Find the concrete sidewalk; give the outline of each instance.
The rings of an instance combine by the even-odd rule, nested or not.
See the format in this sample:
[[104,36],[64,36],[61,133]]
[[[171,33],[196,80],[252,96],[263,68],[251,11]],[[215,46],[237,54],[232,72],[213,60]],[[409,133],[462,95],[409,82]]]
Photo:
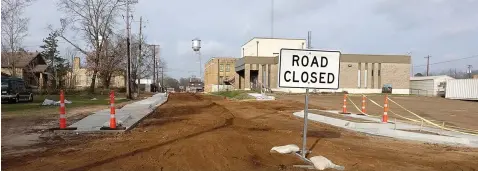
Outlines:
[[[126,105],[120,109],[116,109],[116,116],[115,114],[117,124],[122,126],[126,128],[123,132],[132,128],[142,119],[155,110],[155,108],[167,101],[168,96],[164,93],[158,93],[149,98]],[[70,127],[76,127],[78,132],[86,132],[103,131],[99,129],[104,126],[109,127],[110,113],[110,109],[105,109],[96,112],[69,126]]]
[[[391,122],[383,124],[379,119],[366,116],[353,114],[347,115],[341,115],[342,116],[364,119],[365,120],[373,121],[376,123],[359,123],[326,116],[309,112],[308,116],[309,120],[320,122],[339,127],[351,130],[365,133],[375,135],[390,137],[401,139],[413,140],[434,143],[453,145],[473,147],[478,147],[478,136],[468,135],[450,131],[446,131],[439,129],[435,128],[425,127],[421,128],[422,130],[439,134],[442,135],[436,135],[412,132],[403,130],[419,130],[421,126],[412,125],[408,123],[398,121],[395,123],[391,123]],[[303,111],[293,113],[293,115],[303,118],[304,114]],[[340,115],[338,111],[319,111],[322,112],[327,112],[327,113]]]

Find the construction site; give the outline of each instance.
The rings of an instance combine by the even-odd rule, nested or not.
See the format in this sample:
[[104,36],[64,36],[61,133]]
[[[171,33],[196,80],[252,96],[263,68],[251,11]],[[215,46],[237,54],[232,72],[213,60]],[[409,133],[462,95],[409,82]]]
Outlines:
[[2,0],[2,40],[1,170],[14,171],[154,170],[163,171],[188,170],[200,171],[291,170],[424,171],[478,171],[478,70],[472,68],[478,61],[475,48],[477,27],[468,25],[478,19],[474,13],[477,2],[426,1],[413,3],[400,1],[360,2],[306,0],[302,1],[201,1],[81,0],[34,1],[28,0]]
[[[119,170],[206,170],[302,170],[292,166],[303,162],[291,155],[274,154],[270,152],[272,147],[285,144],[300,144],[302,132],[302,119],[292,114],[304,109],[303,95],[276,94],[276,100],[263,101],[230,99],[219,96],[184,93],[168,94],[167,101],[152,112],[133,129],[121,134],[112,133],[64,132],[44,132],[40,138],[23,146],[24,141],[8,147],[2,145],[2,166],[4,170],[108,170],[112,168]],[[323,123],[318,121],[310,122],[307,138],[308,147],[311,151],[308,156],[321,155],[349,170],[400,170],[475,170],[478,166],[478,151],[476,138],[465,142],[447,142],[443,141],[429,142],[432,140],[394,138],[389,136],[377,136]],[[461,137],[447,132],[453,132],[476,136],[478,127],[473,122],[478,119],[473,113],[478,109],[476,102],[460,101],[426,97],[404,96],[392,96],[391,99],[429,121],[445,127],[436,133],[429,129],[439,127],[424,123],[420,129],[420,120],[391,102],[388,108],[396,114],[389,113],[390,126],[399,123],[417,125],[416,129],[403,131],[417,134],[450,137]],[[338,114],[319,112],[326,110],[342,111],[343,95],[329,95],[311,94],[309,103],[310,113],[358,123],[372,123],[344,114]],[[383,109],[371,103],[383,104],[384,95],[370,95],[365,106],[366,113],[372,116],[382,117]],[[362,96],[347,96],[347,112],[361,114]],[[8,130],[8,125],[2,124],[2,130]],[[457,111],[456,107],[464,110]],[[419,120],[414,124],[412,120]]]
[[[410,78],[410,55],[377,55],[343,54],[339,52],[304,49],[285,49],[293,53],[315,53],[321,56],[321,68],[312,70],[313,74],[324,69],[329,64],[335,62],[334,68],[328,70],[333,77],[325,82],[325,71],[313,85],[306,79],[307,70],[297,71],[302,73],[299,79],[282,75],[286,67],[291,74],[308,65],[301,59],[301,67],[287,68],[281,59],[290,59],[299,65],[299,55],[288,55],[283,49],[305,44],[305,39],[254,38],[243,46],[244,54],[256,52],[255,56],[245,56],[241,58],[213,57],[205,65],[203,78],[189,79],[189,84],[176,92],[174,87],[161,87],[165,92],[143,92],[138,98],[131,100],[124,99],[122,94],[111,90],[108,95],[73,95],[60,90],[59,95],[47,96],[60,101],[45,99],[42,104],[53,103],[48,107],[40,107],[39,102],[2,105],[2,170],[9,170],[302,170],[306,169],[355,170],[478,170],[478,117],[477,113],[478,81],[474,79],[453,79],[446,77],[430,77]],[[250,42],[260,42],[266,54],[260,54],[258,43],[253,51],[245,49],[253,47]],[[415,95],[412,90],[421,90]],[[446,93],[444,98],[439,93]]]

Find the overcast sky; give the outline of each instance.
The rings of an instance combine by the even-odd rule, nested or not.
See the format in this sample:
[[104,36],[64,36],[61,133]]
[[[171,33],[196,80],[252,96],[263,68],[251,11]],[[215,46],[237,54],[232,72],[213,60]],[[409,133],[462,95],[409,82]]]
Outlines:
[[[312,31],[312,46],[316,49],[330,49],[339,50],[343,53],[388,54],[404,54],[411,53],[414,66],[426,64],[425,56],[431,55],[430,63],[474,56],[478,56],[478,0],[318,0],[274,0],[274,37],[287,38],[307,38],[307,31]],[[202,41],[202,60],[203,64],[212,57],[240,57],[242,45],[253,37],[271,37],[271,0],[140,0],[134,7],[133,15],[136,21],[141,16],[146,20],[144,32],[148,43],[161,45],[161,58],[165,59],[168,64],[167,75],[177,78],[198,75],[199,60],[193,53],[191,47],[191,40],[198,36]],[[29,35],[24,42],[27,49],[36,50],[48,33],[47,24],[58,25],[60,17],[64,14],[58,11],[54,0],[38,0],[27,9],[25,15],[30,18]],[[447,63],[431,65],[431,71],[438,71],[457,68],[458,71],[464,71],[468,63],[478,69],[478,57]],[[422,66],[413,68],[415,73],[425,71],[426,67]],[[132,28],[134,33],[138,32],[137,21]],[[68,47],[66,43],[61,45],[60,52]],[[124,27],[124,23],[120,18],[121,22],[117,27]]]

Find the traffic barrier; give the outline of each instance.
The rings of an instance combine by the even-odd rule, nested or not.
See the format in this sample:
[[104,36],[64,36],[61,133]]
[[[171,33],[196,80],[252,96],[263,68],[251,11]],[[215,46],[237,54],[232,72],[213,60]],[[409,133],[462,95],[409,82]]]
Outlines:
[[344,94],[343,103],[343,112],[342,110],[341,114],[349,114],[351,113],[347,112],[346,101],[347,103],[347,94]]
[[66,112],[64,100],[64,91],[62,90],[60,90],[60,129],[65,129],[66,127]]
[[114,92],[115,91],[111,90],[110,95],[110,128],[115,129],[116,127],[115,110],[115,101]]
[[362,95],[362,113],[366,113],[366,99],[365,95]]
[[387,123],[388,121],[388,107],[389,109],[388,104],[388,96],[386,93],[385,97],[384,106],[384,110],[382,118],[382,123]]

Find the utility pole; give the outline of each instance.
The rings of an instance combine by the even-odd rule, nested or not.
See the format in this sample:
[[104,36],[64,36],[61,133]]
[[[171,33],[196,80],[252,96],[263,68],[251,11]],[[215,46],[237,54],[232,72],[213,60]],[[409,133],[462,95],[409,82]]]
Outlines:
[[312,48],[311,43],[311,33],[312,35],[311,31],[308,31],[307,45],[307,49],[311,49]]
[[426,76],[429,76],[429,58],[432,56],[429,55],[426,57],[423,58],[427,58],[427,65]]
[[142,16],[140,16],[140,20],[139,33],[139,55],[137,60],[136,75],[138,83],[137,84],[137,93],[139,97],[140,91],[140,75],[139,70],[141,62],[142,54],[142,36],[143,38],[142,33]]
[[161,89],[163,93],[164,91],[164,68],[165,67],[161,66]]
[[273,35],[274,20],[274,0],[271,0],[271,38],[275,37]]
[[[157,85],[157,74],[156,67],[157,69],[156,54],[156,46],[160,47],[158,46],[160,45],[149,45],[153,47],[153,83],[156,87]],[[154,90],[157,91],[157,89]]]
[[130,2],[129,0],[126,0],[126,18],[127,36],[126,40],[127,48],[127,86],[127,97],[128,99],[132,99],[131,92],[131,79],[130,74],[131,66],[131,61],[130,40],[130,27],[129,14],[130,6],[129,8]]
[[468,72],[469,78],[472,78],[472,69],[471,71],[472,65],[467,65],[468,67],[467,74]]

